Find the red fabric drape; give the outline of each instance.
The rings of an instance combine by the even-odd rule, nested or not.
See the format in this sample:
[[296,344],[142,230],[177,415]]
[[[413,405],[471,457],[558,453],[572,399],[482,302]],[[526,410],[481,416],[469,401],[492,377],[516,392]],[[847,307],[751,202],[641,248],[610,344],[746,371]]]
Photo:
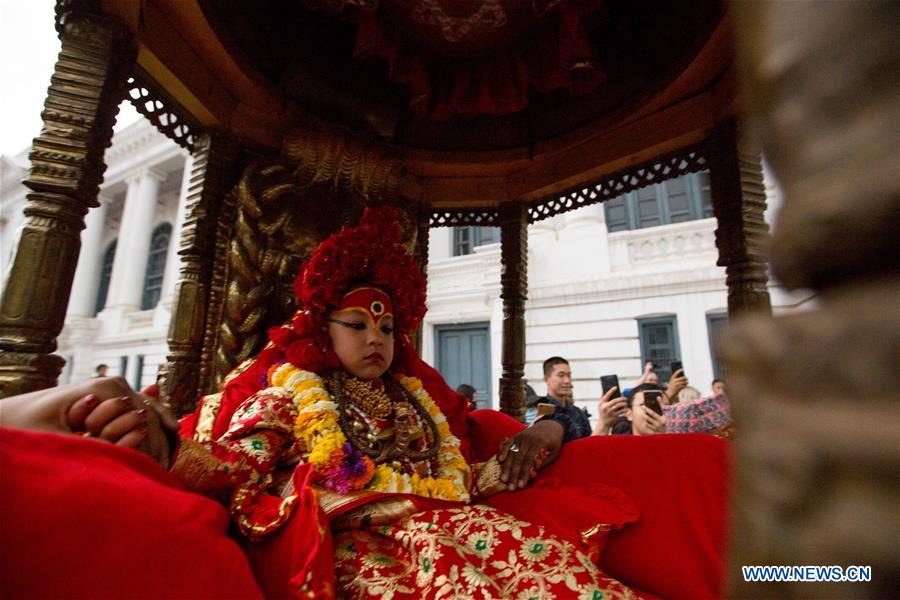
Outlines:
[[530,87],[545,92],[566,88],[572,95],[590,92],[605,80],[605,74],[595,58],[589,37],[582,23],[584,17],[599,10],[602,4],[599,0],[558,0],[543,2],[520,2],[516,0],[432,0],[410,4],[407,0],[383,0],[361,4],[356,0],[315,0],[309,3],[345,18],[352,14],[358,23],[354,57],[359,61],[375,55],[387,62],[389,79],[408,86],[411,109],[442,121],[455,115],[472,116],[477,114],[506,115],[527,107]]
[[184,491],[174,478],[145,455],[101,442],[70,436],[5,429],[0,431],[0,587],[5,598],[262,598],[247,560],[239,545],[225,535],[230,522],[224,508],[212,500]]

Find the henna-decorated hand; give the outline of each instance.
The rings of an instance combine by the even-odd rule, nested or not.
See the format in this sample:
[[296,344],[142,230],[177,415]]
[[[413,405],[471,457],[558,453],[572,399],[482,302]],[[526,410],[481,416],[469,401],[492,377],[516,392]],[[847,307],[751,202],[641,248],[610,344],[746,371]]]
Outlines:
[[0,407],[0,422],[3,426],[63,433],[78,433],[142,451],[161,464],[167,467],[171,449],[170,439],[178,429],[177,419],[157,400],[136,392],[121,378],[109,376],[43,390],[5,399]]
[[564,437],[564,431],[562,425],[547,418],[536,422],[530,427],[518,433],[501,444],[498,454],[498,459],[502,467],[501,481],[506,483],[509,491],[524,488],[540,469],[552,463],[558,456]]

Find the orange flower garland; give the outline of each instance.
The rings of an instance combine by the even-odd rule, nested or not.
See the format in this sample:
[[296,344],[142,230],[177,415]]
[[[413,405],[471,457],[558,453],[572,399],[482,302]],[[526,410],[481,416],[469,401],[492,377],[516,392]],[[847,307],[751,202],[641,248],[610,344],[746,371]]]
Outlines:
[[307,459],[323,485],[340,493],[362,489],[419,495],[425,497],[467,502],[470,498],[468,490],[469,468],[459,449],[459,439],[452,435],[445,418],[417,378],[401,377],[400,384],[414,395],[435,422],[441,440],[437,458],[439,472],[431,478],[399,471],[387,464],[378,465],[350,444],[341,430],[338,419],[338,407],[326,389],[321,378],[314,373],[298,369],[290,363],[283,363],[268,370],[269,385],[283,388],[293,395],[298,414],[294,427],[295,436],[304,444],[309,454]]

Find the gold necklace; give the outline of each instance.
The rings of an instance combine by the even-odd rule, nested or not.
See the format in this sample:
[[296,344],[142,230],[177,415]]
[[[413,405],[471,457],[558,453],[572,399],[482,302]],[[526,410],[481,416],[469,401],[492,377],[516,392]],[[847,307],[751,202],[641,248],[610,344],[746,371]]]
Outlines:
[[363,381],[353,377],[344,378],[343,388],[350,401],[371,417],[378,419],[385,419],[390,416],[393,408],[391,400],[383,386],[376,387],[372,382]]
[[[436,457],[440,444],[440,436],[434,421],[418,400],[389,374],[385,374],[382,380],[385,386],[384,392],[391,410],[396,408],[393,426],[393,440],[380,440],[376,434],[373,439],[369,439],[354,427],[352,416],[351,402],[346,393],[350,378],[342,371],[336,371],[326,384],[338,407],[339,424],[347,440],[355,447],[378,463],[403,458],[416,462]],[[427,441],[425,450],[417,451],[409,449],[410,429],[416,416],[429,430],[425,437]],[[387,390],[389,384],[402,399],[396,403],[391,400]]]

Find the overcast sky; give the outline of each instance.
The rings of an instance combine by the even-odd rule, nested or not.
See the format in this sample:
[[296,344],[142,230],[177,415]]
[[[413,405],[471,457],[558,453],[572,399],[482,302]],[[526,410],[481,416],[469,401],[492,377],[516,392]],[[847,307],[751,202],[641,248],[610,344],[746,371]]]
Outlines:
[[[40,115],[53,68],[60,46],[54,27],[54,0],[0,0],[0,153],[9,155],[16,154],[30,145],[32,139],[39,134],[41,126]],[[117,129],[133,122],[140,116],[129,106],[127,110],[120,113]]]

